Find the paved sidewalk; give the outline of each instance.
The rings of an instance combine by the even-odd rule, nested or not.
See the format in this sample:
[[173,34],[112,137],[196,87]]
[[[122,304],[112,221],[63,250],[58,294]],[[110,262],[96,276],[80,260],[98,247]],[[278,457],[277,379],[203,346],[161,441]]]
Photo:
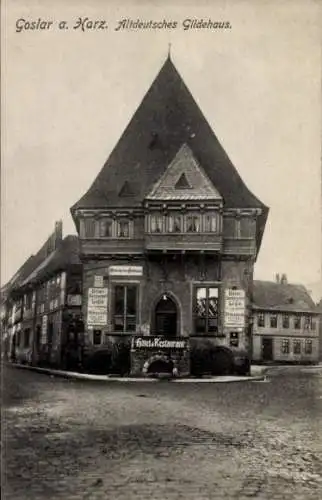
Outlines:
[[253,374],[250,376],[217,376],[201,378],[194,378],[192,377],[188,378],[168,379],[144,377],[137,378],[133,377],[120,377],[105,375],[97,375],[75,372],[36,367],[27,365],[10,363],[9,365],[19,369],[29,370],[53,376],[67,378],[77,380],[83,380],[103,382],[145,382],[143,383],[150,382],[164,382],[165,380],[172,383],[228,383],[237,382],[260,381],[264,380],[265,376],[262,374]]

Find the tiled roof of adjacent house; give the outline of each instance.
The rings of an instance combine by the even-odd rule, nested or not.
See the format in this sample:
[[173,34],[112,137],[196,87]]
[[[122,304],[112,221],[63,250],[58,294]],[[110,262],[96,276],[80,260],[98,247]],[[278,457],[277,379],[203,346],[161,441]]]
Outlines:
[[37,265],[38,261],[35,255],[31,255],[18,270],[14,275],[1,289],[1,300],[5,299],[11,291],[15,288],[19,287],[26,278],[33,270]]
[[316,311],[316,307],[314,302],[307,290],[303,285],[293,284],[284,284],[275,282],[254,280],[253,299],[253,304],[254,308],[263,309],[271,309],[283,311],[296,311],[300,312],[311,311]]
[[[146,94],[117,144],[100,172],[89,189],[71,209],[72,214],[79,208],[98,208],[110,206],[116,207],[123,206],[132,207],[139,206],[155,184],[161,177],[180,149],[185,144],[189,147],[198,163],[223,198],[225,206],[229,208],[259,208],[263,211],[258,228],[258,247],[261,240],[269,209],[254,195],[250,191],[242,180],[170,59],[168,58]],[[128,196],[119,196],[125,181],[127,181]]]
[[25,277],[24,281],[19,284],[19,288],[22,288],[26,286],[42,280],[51,275],[72,265],[80,265],[81,263],[79,257],[79,240],[77,235],[69,235],[64,238],[56,249],[52,252],[35,267],[32,272]]

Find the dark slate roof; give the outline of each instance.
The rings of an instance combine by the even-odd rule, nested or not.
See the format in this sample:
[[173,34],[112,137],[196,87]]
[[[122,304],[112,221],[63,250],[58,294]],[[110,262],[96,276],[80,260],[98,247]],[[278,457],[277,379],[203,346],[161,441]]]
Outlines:
[[254,280],[253,299],[253,304],[254,308],[263,309],[268,309],[280,311],[294,311],[303,312],[307,311],[316,312],[316,305],[306,289],[303,285],[293,284],[283,284],[274,282]]
[[[71,209],[72,215],[79,208],[92,208],[128,206],[134,207],[140,205],[154,184],[164,172],[184,143],[190,147],[195,157],[223,198],[225,206],[229,208],[260,208],[264,211],[259,224],[258,243],[260,243],[269,210],[262,202],[251,193],[242,180],[211,128],[172,62],[170,58],[168,58],[146,94],[117,144],[100,172],[89,189]],[[134,196],[119,197],[120,190],[126,180]]]
[[1,299],[4,301],[13,289],[19,287],[26,278],[33,270],[37,265],[38,261],[34,255],[31,255],[18,270],[10,280],[2,287],[1,292]]
[[67,235],[62,241],[57,248],[38,264],[38,265],[26,278],[20,285],[20,289],[24,289],[27,285],[32,285],[45,280],[57,272],[65,269],[70,266],[81,265],[79,257],[79,240],[77,235]]

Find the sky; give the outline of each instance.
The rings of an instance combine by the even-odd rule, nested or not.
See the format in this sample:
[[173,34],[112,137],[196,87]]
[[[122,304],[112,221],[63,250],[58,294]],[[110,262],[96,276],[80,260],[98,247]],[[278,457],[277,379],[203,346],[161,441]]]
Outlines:
[[[5,283],[32,253],[37,251],[52,231],[56,220],[63,219],[64,235],[76,232],[69,210],[88,188],[100,170],[165,60],[171,43],[171,58],[234,165],[250,190],[271,208],[255,272],[255,278],[273,280],[276,273],[286,273],[290,282],[302,283],[312,288],[317,298],[322,295],[321,256],[322,241],[321,234],[321,57],[322,5],[318,0],[182,1],[63,1],[30,0],[7,1],[2,6],[2,113],[1,117],[2,151],[2,193],[1,284]],[[115,30],[122,19],[178,22],[175,29]],[[182,29],[186,19],[230,22],[230,29]],[[39,19],[52,22],[48,30],[17,30],[16,25],[26,25]],[[79,17],[106,22],[107,29],[89,29],[90,24],[77,28]],[[59,29],[58,22],[68,22],[68,29]]]

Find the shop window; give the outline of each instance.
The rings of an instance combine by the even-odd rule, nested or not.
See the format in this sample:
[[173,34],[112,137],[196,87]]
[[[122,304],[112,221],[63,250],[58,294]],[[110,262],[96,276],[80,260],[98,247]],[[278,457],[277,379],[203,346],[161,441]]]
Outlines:
[[95,226],[96,224],[95,219],[91,218],[84,218],[84,237],[87,238],[94,238],[95,236]]
[[270,327],[273,328],[277,328],[277,314],[271,314],[270,317]]
[[258,327],[265,327],[265,314],[263,313],[258,313],[257,318],[257,323]]
[[31,331],[30,328],[24,330],[24,348],[25,348],[29,347],[30,343],[30,335]]
[[199,334],[210,334],[218,331],[218,316],[219,318],[218,309],[218,301],[219,292],[218,288],[212,287],[196,287],[194,291],[194,300],[195,304],[194,308],[195,324],[195,332]]
[[136,330],[137,306],[137,295],[138,287],[135,285],[116,285],[114,288],[114,302],[113,321],[113,325],[114,331],[127,332],[134,331]]
[[217,230],[217,219],[216,215],[212,214],[208,214],[204,216],[204,231],[207,232],[216,232]]
[[312,354],[313,349],[312,348],[312,340],[310,339],[306,339],[305,342],[305,354]]
[[290,350],[290,344],[289,339],[282,339],[281,348],[281,353],[284,354],[289,354]]
[[180,215],[169,215],[168,218],[168,231],[171,233],[178,233],[182,232],[182,216]]
[[301,341],[299,340],[294,340],[293,343],[293,353],[296,354],[301,354]]
[[111,238],[113,235],[113,221],[110,219],[101,219],[99,222],[99,234],[101,238]]
[[163,226],[163,217],[161,214],[157,214],[155,215],[151,215],[150,218],[150,231],[153,233],[160,233],[164,231]]
[[300,329],[301,327],[301,315],[295,315],[294,320],[294,329]]
[[102,331],[99,329],[94,329],[93,332],[93,344],[96,345],[100,345],[102,340]]
[[289,327],[289,315],[285,314],[284,314],[282,318],[282,325],[284,329],[288,329]]
[[117,223],[117,236],[120,238],[129,238],[130,236],[130,224],[128,220],[119,220]]
[[200,231],[200,219],[199,215],[187,215],[186,220],[186,231],[195,233]]

